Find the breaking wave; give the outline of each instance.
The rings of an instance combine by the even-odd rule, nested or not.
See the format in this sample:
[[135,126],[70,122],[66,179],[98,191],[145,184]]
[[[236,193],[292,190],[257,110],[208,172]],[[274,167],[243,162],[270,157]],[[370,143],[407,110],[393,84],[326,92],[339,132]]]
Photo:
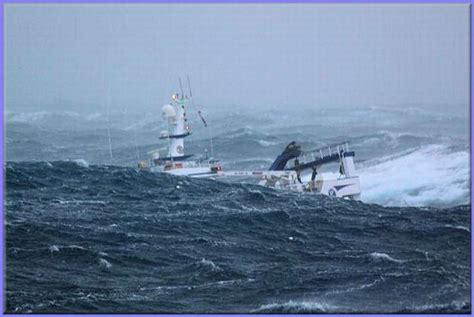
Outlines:
[[405,261],[401,260],[395,259],[388,255],[389,254],[383,253],[374,252],[370,254],[371,259],[372,259],[375,261],[388,261],[397,263],[401,263]]
[[337,311],[337,307],[332,307],[326,304],[317,302],[303,301],[299,302],[290,300],[290,301],[283,303],[275,303],[263,305],[258,309],[254,311],[257,313],[274,313],[287,314],[310,313],[329,313],[332,311]]
[[382,204],[388,206],[451,206],[457,204],[469,202],[469,153],[465,150],[453,150],[444,145],[432,145],[405,151],[401,153],[370,161],[364,163],[364,167],[359,169],[362,189],[362,199],[367,202]]

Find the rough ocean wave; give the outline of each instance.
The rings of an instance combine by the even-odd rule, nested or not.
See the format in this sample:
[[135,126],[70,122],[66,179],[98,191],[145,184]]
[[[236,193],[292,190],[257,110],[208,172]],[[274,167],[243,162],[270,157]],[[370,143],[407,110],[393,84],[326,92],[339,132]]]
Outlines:
[[360,170],[362,188],[364,201],[391,206],[447,206],[462,203],[469,204],[469,153],[465,150],[454,150],[444,145],[430,145],[412,149],[393,155],[366,162]]
[[[222,161],[225,170],[267,169],[289,141],[298,141],[306,150],[346,140],[356,153],[355,163],[362,185],[362,202],[356,202],[315,195],[277,191],[249,184],[183,178],[135,171],[136,161],[146,159],[149,151],[163,146],[157,139],[164,126],[159,113],[127,113],[119,109],[109,115],[99,109],[93,113],[58,111],[6,112],[6,311],[11,312],[118,312],[365,313],[466,313],[471,311],[469,168],[469,122],[467,118],[416,107],[341,109],[305,109],[296,107],[277,111],[203,111],[210,126],[206,130],[190,108],[190,121],[193,134],[186,143],[186,152],[202,157],[212,135],[214,155]],[[109,157],[108,129],[114,153]],[[335,173],[337,165],[321,173]]]
[[[277,191],[248,184],[232,184],[209,180],[182,178],[139,171],[132,168],[89,164],[84,161],[52,161],[48,162],[11,162],[6,164],[6,311],[11,312],[98,312],[185,312],[334,313],[358,312],[391,313],[409,312],[424,313],[470,313],[470,205],[461,205],[449,208],[419,207],[389,207],[320,196]],[[430,151],[443,155],[443,148],[427,147],[377,164],[395,164],[399,170],[402,163]],[[447,157],[445,163],[456,164],[457,153]],[[366,191],[376,197],[375,188]]]
[[[209,112],[209,129],[204,128],[196,116],[192,116],[196,109],[190,109],[190,120],[193,136],[186,140],[186,151],[198,157],[204,155],[204,148],[210,153],[209,136],[213,135],[214,155],[222,161],[226,170],[267,169],[273,160],[291,140],[301,143],[306,150],[343,141],[349,141],[350,146],[356,153],[355,162],[362,181],[364,201],[390,206],[453,206],[469,203],[469,120],[463,117],[410,107],[390,108],[370,107],[357,110],[339,109],[304,109],[296,112],[289,109],[278,112],[247,113]],[[110,120],[100,112],[84,113],[69,111],[39,111],[33,112],[11,111],[6,113],[6,152],[8,161],[39,161],[84,159],[93,164],[106,165],[135,166],[138,160],[148,159],[148,151],[161,147],[157,138],[161,130],[166,128],[157,112],[135,114],[119,111],[111,114]],[[110,159],[107,127],[111,132],[114,158]]]

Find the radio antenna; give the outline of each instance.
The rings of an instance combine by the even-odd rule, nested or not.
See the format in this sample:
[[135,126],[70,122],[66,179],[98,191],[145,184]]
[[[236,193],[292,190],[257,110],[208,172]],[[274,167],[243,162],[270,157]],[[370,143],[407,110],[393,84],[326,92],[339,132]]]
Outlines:
[[[210,142],[211,158],[213,158],[214,154],[213,148],[213,144],[212,133],[210,128],[207,124],[207,123],[203,118],[201,114],[201,111],[198,110],[198,114],[201,119],[203,122],[208,133],[208,137]],[[193,108],[195,108],[194,106],[194,102],[192,97],[192,93],[190,81],[188,74],[187,76],[187,80],[190,97]]]
[[181,92],[181,96],[184,97],[184,95],[182,83],[181,79],[179,76],[179,81]]
[[190,81],[188,74],[187,76],[187,80],[189,92],[190,98],[192,98],[192,93]]
[[111,138],[110,123],[110,113],[109,109],[110,105],[110,85],[108,81],[107,80],[106,89],[106,112],[107,118],[106,116],[107,124],[107,128],[108,140],[109,152],[110,162],[112,165],[113,159],[112,142]]

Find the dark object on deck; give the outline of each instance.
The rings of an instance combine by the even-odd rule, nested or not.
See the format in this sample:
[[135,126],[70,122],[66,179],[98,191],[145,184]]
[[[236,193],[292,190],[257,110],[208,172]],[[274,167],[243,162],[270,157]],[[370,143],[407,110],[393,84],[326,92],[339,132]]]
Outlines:
[[317,170],[316,166],[312,166],[312,170],[311,181],[314,182],[318,173],[317,174]]
[[301,149],[300,151],[301,146],[295,143],[297,142],[293,141],[292,142],[288,144],[282,153],[278,156],[269,169],[270,170],[284,170],[284,169],[286,165],[289,160],[298,157],[301,153]]
[[302,183],[302,181],[300,175],[301,169],[300,171],[300,166],[298,158],[297,157],[294,161],[294,169],[296,173],[297,179],[300,182],[298,183]]

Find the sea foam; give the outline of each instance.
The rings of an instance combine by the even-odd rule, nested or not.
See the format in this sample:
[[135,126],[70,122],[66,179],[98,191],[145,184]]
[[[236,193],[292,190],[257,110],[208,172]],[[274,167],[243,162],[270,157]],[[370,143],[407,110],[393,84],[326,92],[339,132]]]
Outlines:
[[468,203],[469,199],[469,152],[460,150],[451,152],[447,146],[439,145],[431,145],[416,149],[399,156],[394,156],[371,163],[366,163],[364,167],[359,169],[362,192],[362,201],[381,204],[387,206],[410,206],[457,205],[461,202]]

